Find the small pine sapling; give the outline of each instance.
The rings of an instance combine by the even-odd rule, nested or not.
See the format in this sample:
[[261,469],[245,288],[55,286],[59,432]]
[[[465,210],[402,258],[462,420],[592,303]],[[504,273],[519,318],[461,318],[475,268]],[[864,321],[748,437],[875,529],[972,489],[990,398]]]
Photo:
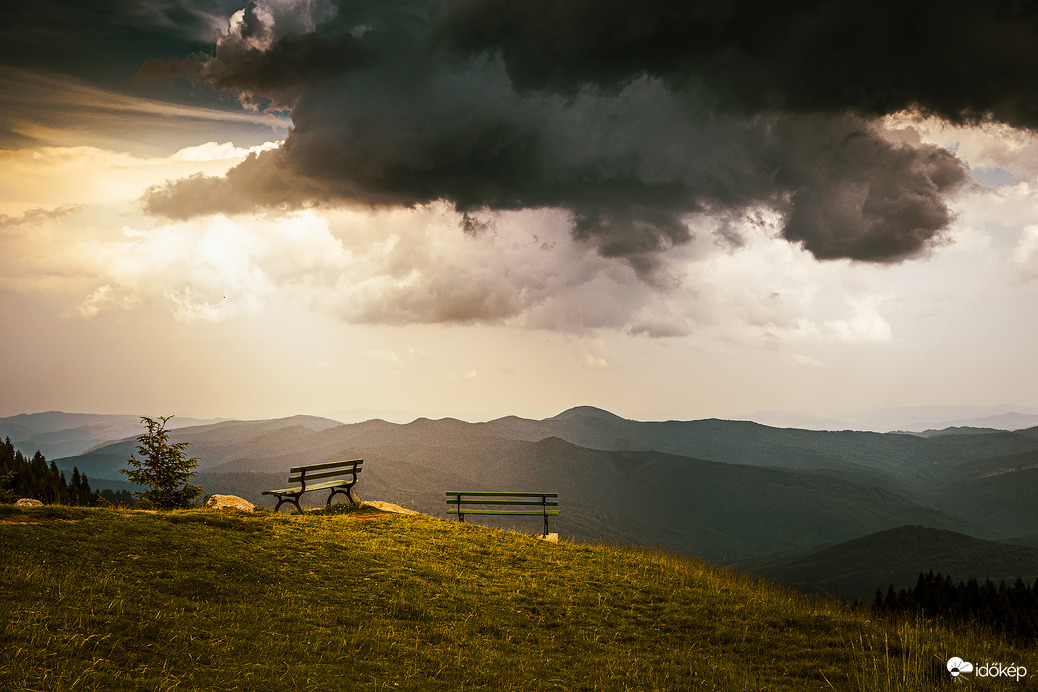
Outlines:
[[127,461],[130,469],[120,469],[133,484],[146,487],[146,491],[137,491],[133,493],[140,506],[162,509],[176,509],[189,507],[205,493],[204,487],[188,484],[188,479],[196,474],[198,457],[187,458],[186,450],[191,444],[187,442],[170,443],[169,439],[170,433],[165,427],[166,423],[172,416],[161,417],[157,420],[141,415],[141,421],[148,431],[137,437],[138,444],[136,452],[141,458],[132,455]]

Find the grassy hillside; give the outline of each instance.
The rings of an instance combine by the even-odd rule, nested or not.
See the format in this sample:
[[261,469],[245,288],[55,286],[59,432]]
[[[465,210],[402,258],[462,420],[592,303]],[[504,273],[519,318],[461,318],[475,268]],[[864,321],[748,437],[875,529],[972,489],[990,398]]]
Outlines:
[[1010,584],[1020,576],[1030,585],[1038,576],[1038,548],[977,539],[956,533],[920,526],[904,526],[833,545],[770,556],[740,563],[738,567],[747,571],[810,590],[827,592],[851,600],[858,597],[870,603],[878,586],[885,590],[891,582],[897,589],[914,586],[920,572],[932,571],[952,576],[957,583],[976,576],[981,582],[990,577],[996,584],[1003,580]]
[[[813,600],[695,561],[660,554],[584,545],[542,543],[530,537],[422,517],[383,515],[367,511],[296,516],[221,514],[203,510],[161,513],[53,508],[23,511],[6,506],[0,509],[3,611],[0,688],[15,690],[274,690],[461,690],[909,690],[958,689],[943,671],[949,656],[1038,667],[1038,652],[1011,647],[982,632],[889,621]],[[1032,675],[1020,682],[976,679],[968,689],[1038,689],[1038,678]]]

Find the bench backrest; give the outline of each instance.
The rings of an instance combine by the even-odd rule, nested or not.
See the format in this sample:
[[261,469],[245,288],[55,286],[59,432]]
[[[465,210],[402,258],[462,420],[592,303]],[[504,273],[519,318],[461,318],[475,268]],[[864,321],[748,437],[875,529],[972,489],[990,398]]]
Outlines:
[[290,468],[289,483],[297,482],[305,486],[305,483],[327,478],[338,478],[352,474],[354,480],[361,469],[362,459],[341,461],[294,467]]
[[[450,510],[449,513],[492,513],[491,511],[465,510],[461,505],[506,506],[534,506],[542,508],[540,512],[528,510],[522,513],[544,513],[557,514],[557,511],[548,511],[546,507],[558,507],[558,499],[558,493],[536,492],[492,492],[470,491],[446,491],[447,503],[455,506],[456,510]],[[521,513],[516,510],[515,514]]]

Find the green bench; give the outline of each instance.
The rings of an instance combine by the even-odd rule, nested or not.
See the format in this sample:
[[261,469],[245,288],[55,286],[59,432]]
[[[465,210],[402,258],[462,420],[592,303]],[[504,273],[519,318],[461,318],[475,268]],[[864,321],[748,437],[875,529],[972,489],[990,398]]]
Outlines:
[[[560,510],[547,508],[558,506],[558,493],[528,492],[491,492],[469,491],[447,491],[447,504],[455,506],[448,510],[448,514],[457,514],[459,522],[463,522],[466,514],[478,515],[543,516],[544,522],[544,536],[548,536],[548,516],[559,516]],[[487,509],[487,507],[515,507],[524,505],[528,509]],[[472,504],[484,508],[480,509],[469,508]],[[536,506],[540,509],[528,508]]]
[[[357,475],[361,470],[362,459],[355,460],[342,461],[294,467],[290,468],[289,483],[299,483],[299,486],[275,490],[263,491],[263,495],[277,496],[278,502],[273,511],[277,512],[282,504],[288,502],[294,504],[298,510],[302,512],[299,502],[300,496],[306,492],[331,489],[326,505],[330,505],[335,494],[344,494],[353,505],[360,505],[352,490],[358,479]],[[328,478],[336,479],[312,484],[312,481]]]

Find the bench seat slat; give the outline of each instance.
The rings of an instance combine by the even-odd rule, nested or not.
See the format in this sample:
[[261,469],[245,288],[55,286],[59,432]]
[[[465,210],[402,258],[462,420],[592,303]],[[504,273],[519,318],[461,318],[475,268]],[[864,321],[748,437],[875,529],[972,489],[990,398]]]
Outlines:
[[[540,516],[544,515],[551,516],[560,516],[560,510],[546,510],[542,511],[526,510],[465,510],[460,513],[467,515],[471,514],[488,515],[512,515],[535,516]],[[449,509],[447,514],[457,514],[460,512],[456,509]]]
[[354,483],[354,481],[330,481],[318,484],[307,484],[306,490],[308,492],[312,490],[319,490],[342,486],[350,485]]
[[[306,486],[306,491],[326,489],[341,486],[349,485],[353,481],[330,481]],[[277,490],[265,491],[261,494],[292,494],[301,492],[301,486]]]
[[307,472],[348,466],[358,466],[363,463],[363,460],[360,459],[356,460],[331,462],[304,466],[290,467],[290,473],[293,474],[299,473],[305,470]]
[[298,492],[302,489],[298,486],[295,487],[282,489],[263,491],[262,495],[268,495],[293,494]]

